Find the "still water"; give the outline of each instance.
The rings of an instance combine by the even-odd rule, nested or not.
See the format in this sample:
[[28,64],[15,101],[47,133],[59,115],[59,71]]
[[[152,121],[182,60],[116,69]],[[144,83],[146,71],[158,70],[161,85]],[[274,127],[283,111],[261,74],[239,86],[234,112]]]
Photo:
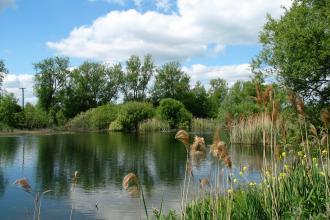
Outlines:
[[[63,134],[35,136],[0,137],[0,219],[33,219],[33,196],[13,184],[16,179],[26,177],[30,183],[34,191],[41,192],[47,190],[52,190],[42,198],[41,219],[69,219],[71,209],[73,210],[72,219],[145,219],[143,206],[139,199],[130,195],[123,189],[122,184],[123,177],[129,172],[133,172],[137,174],[142,184],[149,212],[154,208],[159,208],[162,202],[164,210],[175,209],[180,211],[181,197],[181,191],[184,179],[186,152],[184,146],[174,139],[174,133],[125,134],[121,133],[78,133],[74,134]],[[241,182],[253,180],[259,182],[263,156],[262,147],[235,145],[228,148],[233,162],[233,173]],[[200,178],[209,178],[212,186],[215,173],[225,169],[223,165],[209,155],[206,157],[192,162],[193,170],[193,177],[191,181],[191,197],[195,196],[199,188],[198,183]],[[194,133],[204,136],[207,144],[211,144],[213,133]],[[72,190],[72,177],[77,169],[79,173],[76,186]],[[243,177],[239,176],[240,167],[248,165],[248,172]]]

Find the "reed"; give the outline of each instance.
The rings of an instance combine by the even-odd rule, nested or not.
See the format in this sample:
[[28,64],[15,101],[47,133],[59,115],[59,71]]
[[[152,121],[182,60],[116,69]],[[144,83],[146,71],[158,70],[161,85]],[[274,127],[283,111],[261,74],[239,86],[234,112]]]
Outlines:
[[197,118],[193,118],[191,124],[191,131],[213,131],[222,123],[219,120],[215,119],[209,119]]
[[271,145],[271,133],[274,132],[278,135],[286,129],[286,124],[280,115],[276,115],[276,118],[266,113],[259,113],[246,117],[247,118],[242,118],[235,120],[231,123],[230,132],[230,142],[238,144],[249,144],[254,145],[266,143],[266,145]]
[[161,132],[167,132],[171,130],[170,126],[168,122],[164,121],[154,118],[150,119],[148,119],[140,123],[139,124],[138,128],[139,132],[154,132],[152,131]]

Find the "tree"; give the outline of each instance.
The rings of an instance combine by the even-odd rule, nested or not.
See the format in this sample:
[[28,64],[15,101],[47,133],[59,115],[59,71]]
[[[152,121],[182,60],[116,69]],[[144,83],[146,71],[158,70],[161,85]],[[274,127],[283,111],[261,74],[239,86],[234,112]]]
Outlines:
[[3,80],[5,76],[8,72],[8,70],[5,66],[5,65],[4,61],[0,59],[0,94],[1,96],[2,84]]
[[182,102],[189,92],[190,88],[189,84],[190,80],[189,76],[184,72],[183,72],[179,63],[177,62],[171,62],[164,64],[161,68],[157,69],[157,74],[155,77],[155,82],[151,93],[154,104],[158,104],[162,98],[173,98]]
[[146,55],[144,58],[143,64],[142,66],[141,61],[138,56],[132,55],[126,63],[126,70],[123,81],[122,91],[124,95],[124,101],[142,101],[146,99],[147,86],[149,81],[153,74],[154,70],[154,64],[151,55]]
[[170,98],[165,98],[160,101],[160,105],[157,109],[157,113],[159,117],[163,120],[167,121],[170,125],[171,128],[189,128],[192,119],[192,115],[191,114],[184,106],[180,101]]
[[195,117],[206,118],[210,116],[210,113],[212,109],[210,100],[208,95],[204,87],[199,80],[197,82],[193,89],[188,93],[183,102],[185,106]]
[[122,76],[123,74],[120,63],[112,66],[106,66],[102,64],[93,62],[84,62],[79,68],[73,70],[70,76],[66,89],[64,111],[66,117],[73,117],[78,113],[100,105],[102,105],[116,99],[118,95],[118,92],[122,82]]
[[17,123],[17,113],[21,111],[21,107],[17,104],[17,100],[14,96],[14,95],[10,93],[11,94],[6,94],[1,97],[0,100],[0,122],[12,127],[15,127]]
[[46,110],[52,117],[56,125],[56,113],[61,107],[63,100],[65,92],[66,84],[69,73],[69,59],[61,57],[55,57],[53,58],[48,58],[43,60],[38,63],[34,64],[37,73],[35,77],[35,82],[34,89],[40,105],[44,110]]
[[210,107],[209,113],[209,117],[217,117],[218,111],[221,104],[224,100],[227,94],[228,94],[228,90],[229,90],[227,82],[223,79],[219,78],[215,79],[212,79],[210,82],[210,88],[208,92],[209,98],[209,103]]
[[308,101],[316,101],[323,105],[328,105],[330,102],[330,36],[329,28],[330,20],[330,1],[326,0],[294,0],[290,9],[285,9],[284,14],[280,19],[274,19],[268,16],[268,20],[263,29],[260,35],[260,41],[262,45],[262,50],[258,56],[253,62],[254,70],[266,74],[271,74],[275,73],[283,84],[290,89],[298,93]]

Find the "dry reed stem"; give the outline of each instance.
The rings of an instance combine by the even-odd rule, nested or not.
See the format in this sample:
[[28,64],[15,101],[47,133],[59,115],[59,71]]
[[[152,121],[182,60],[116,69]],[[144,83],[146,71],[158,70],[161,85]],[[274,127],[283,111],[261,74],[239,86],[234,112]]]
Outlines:
[[315,137],[317,137],[318,136],[317,131],[317,130],[314,125],[310,123],[309,128],[310,133]]

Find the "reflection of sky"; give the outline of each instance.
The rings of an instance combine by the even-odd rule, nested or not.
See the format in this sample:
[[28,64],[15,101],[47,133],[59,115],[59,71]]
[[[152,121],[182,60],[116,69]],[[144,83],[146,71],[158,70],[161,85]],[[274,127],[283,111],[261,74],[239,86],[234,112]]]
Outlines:
[[[109,142],[100,142],[93,147],[93,142],[85,144],[93,149],[94,157],[100,157],[97,162],[102,162],[105,167],[100,179],[93,179],[89,185],[83,182],[83,177],[79,178],[75,192],[56,192],[57,188],[51,195],[45,197],[42,202],[42,215],[48,219],[69,219],[71,206],[74,207],[73,215],[75,219],[136,219],[140,216],[145,217],[143,205],[139,199],[133,198],[124,191],[118,179],[112,179],[111,172],[116,172],[119,176],[124,176],[126,171],[122,169],[129,158],[143,157],[143,167],[136,168],[137,170],[146,169],[143,175],[148,175],[152,182],[143,182],[149,186],[144,185],[146,201],[150,215],[153,208],[159,209],[162,202],[165,211],[172,209],[180,210],[181,198],[181,190],[184,176],[168,176],[169,170],[164,170],[159,168],[158,154],[164,155],[164,151],[169,149],[164,146],[157,148],[158,135],[154,138],[145,136],[140,138],[143,143],[142,152],[134,150],[132,155],[131,148],[121,147],[117,148]],[[33,215],[33,198],[22,190],[12,184],[17,178],[26,177],[33,187],[41,187],[40,183],[34,182],[42,178],[40,169],[37,161],[40,160],[40,137],[11,137],[16,141],[8,145],[0,138],[0,168],[3,172],[5,183],[5,191],[3,196],[0,195],[0,219],[22,219]],[[241,182],[252,181],[260,181],[260,169],[262,165],[262,151],[250,146],[237,146],[231,146],[229,151],[233,162],[233,178],[237,178]],[[209,155],[204,159],[197,161],[192,161],[193,167],[193,177],[190,182],[190,198],[196,197],[200,191],[199,184],[199,179],[206,178],[210,179],[211,189],[218,180],[222,188],[227,186],[223,183],[228,173],[222,162],[219,163]],[[54,149],[56,156],[50,172],[64,176],[68,175],[59,170],[63,163],[59,153],[63,146],[72,142],[59,141]],[[14,147],[13,157],[6,158],[3,150],[7,147]],[[177,158],[162,158],[162,163],[169,163],[165,167],[173,163],[177,163]],[[248,165],[248,172],[242,177],[238,176],[240,170],[243,165]],[[73,157],[69,164],[63,164],[66,166],[77,166],[78,161]],[[108,134],[101,136],[92,137],[97,141]],[[206,141],[210,142],[211,134],[206,134]],[[131,140],[128,143],[138,147]],[[184,165],[185,156],[183,155],[182,161]],[[160,175],[157,170],[165,172]],[[142,163],[131,163],[140,166]],[[94,206],[98,203],[99,210]],[[71,172],[72,167],[66,167]],[[60,181],[58,176],[54,181]],[[106,141],[113,140],[107,137]],[[183,169],[178,173],[184,173]],[[102,181],[102,183],[95,182]]]

